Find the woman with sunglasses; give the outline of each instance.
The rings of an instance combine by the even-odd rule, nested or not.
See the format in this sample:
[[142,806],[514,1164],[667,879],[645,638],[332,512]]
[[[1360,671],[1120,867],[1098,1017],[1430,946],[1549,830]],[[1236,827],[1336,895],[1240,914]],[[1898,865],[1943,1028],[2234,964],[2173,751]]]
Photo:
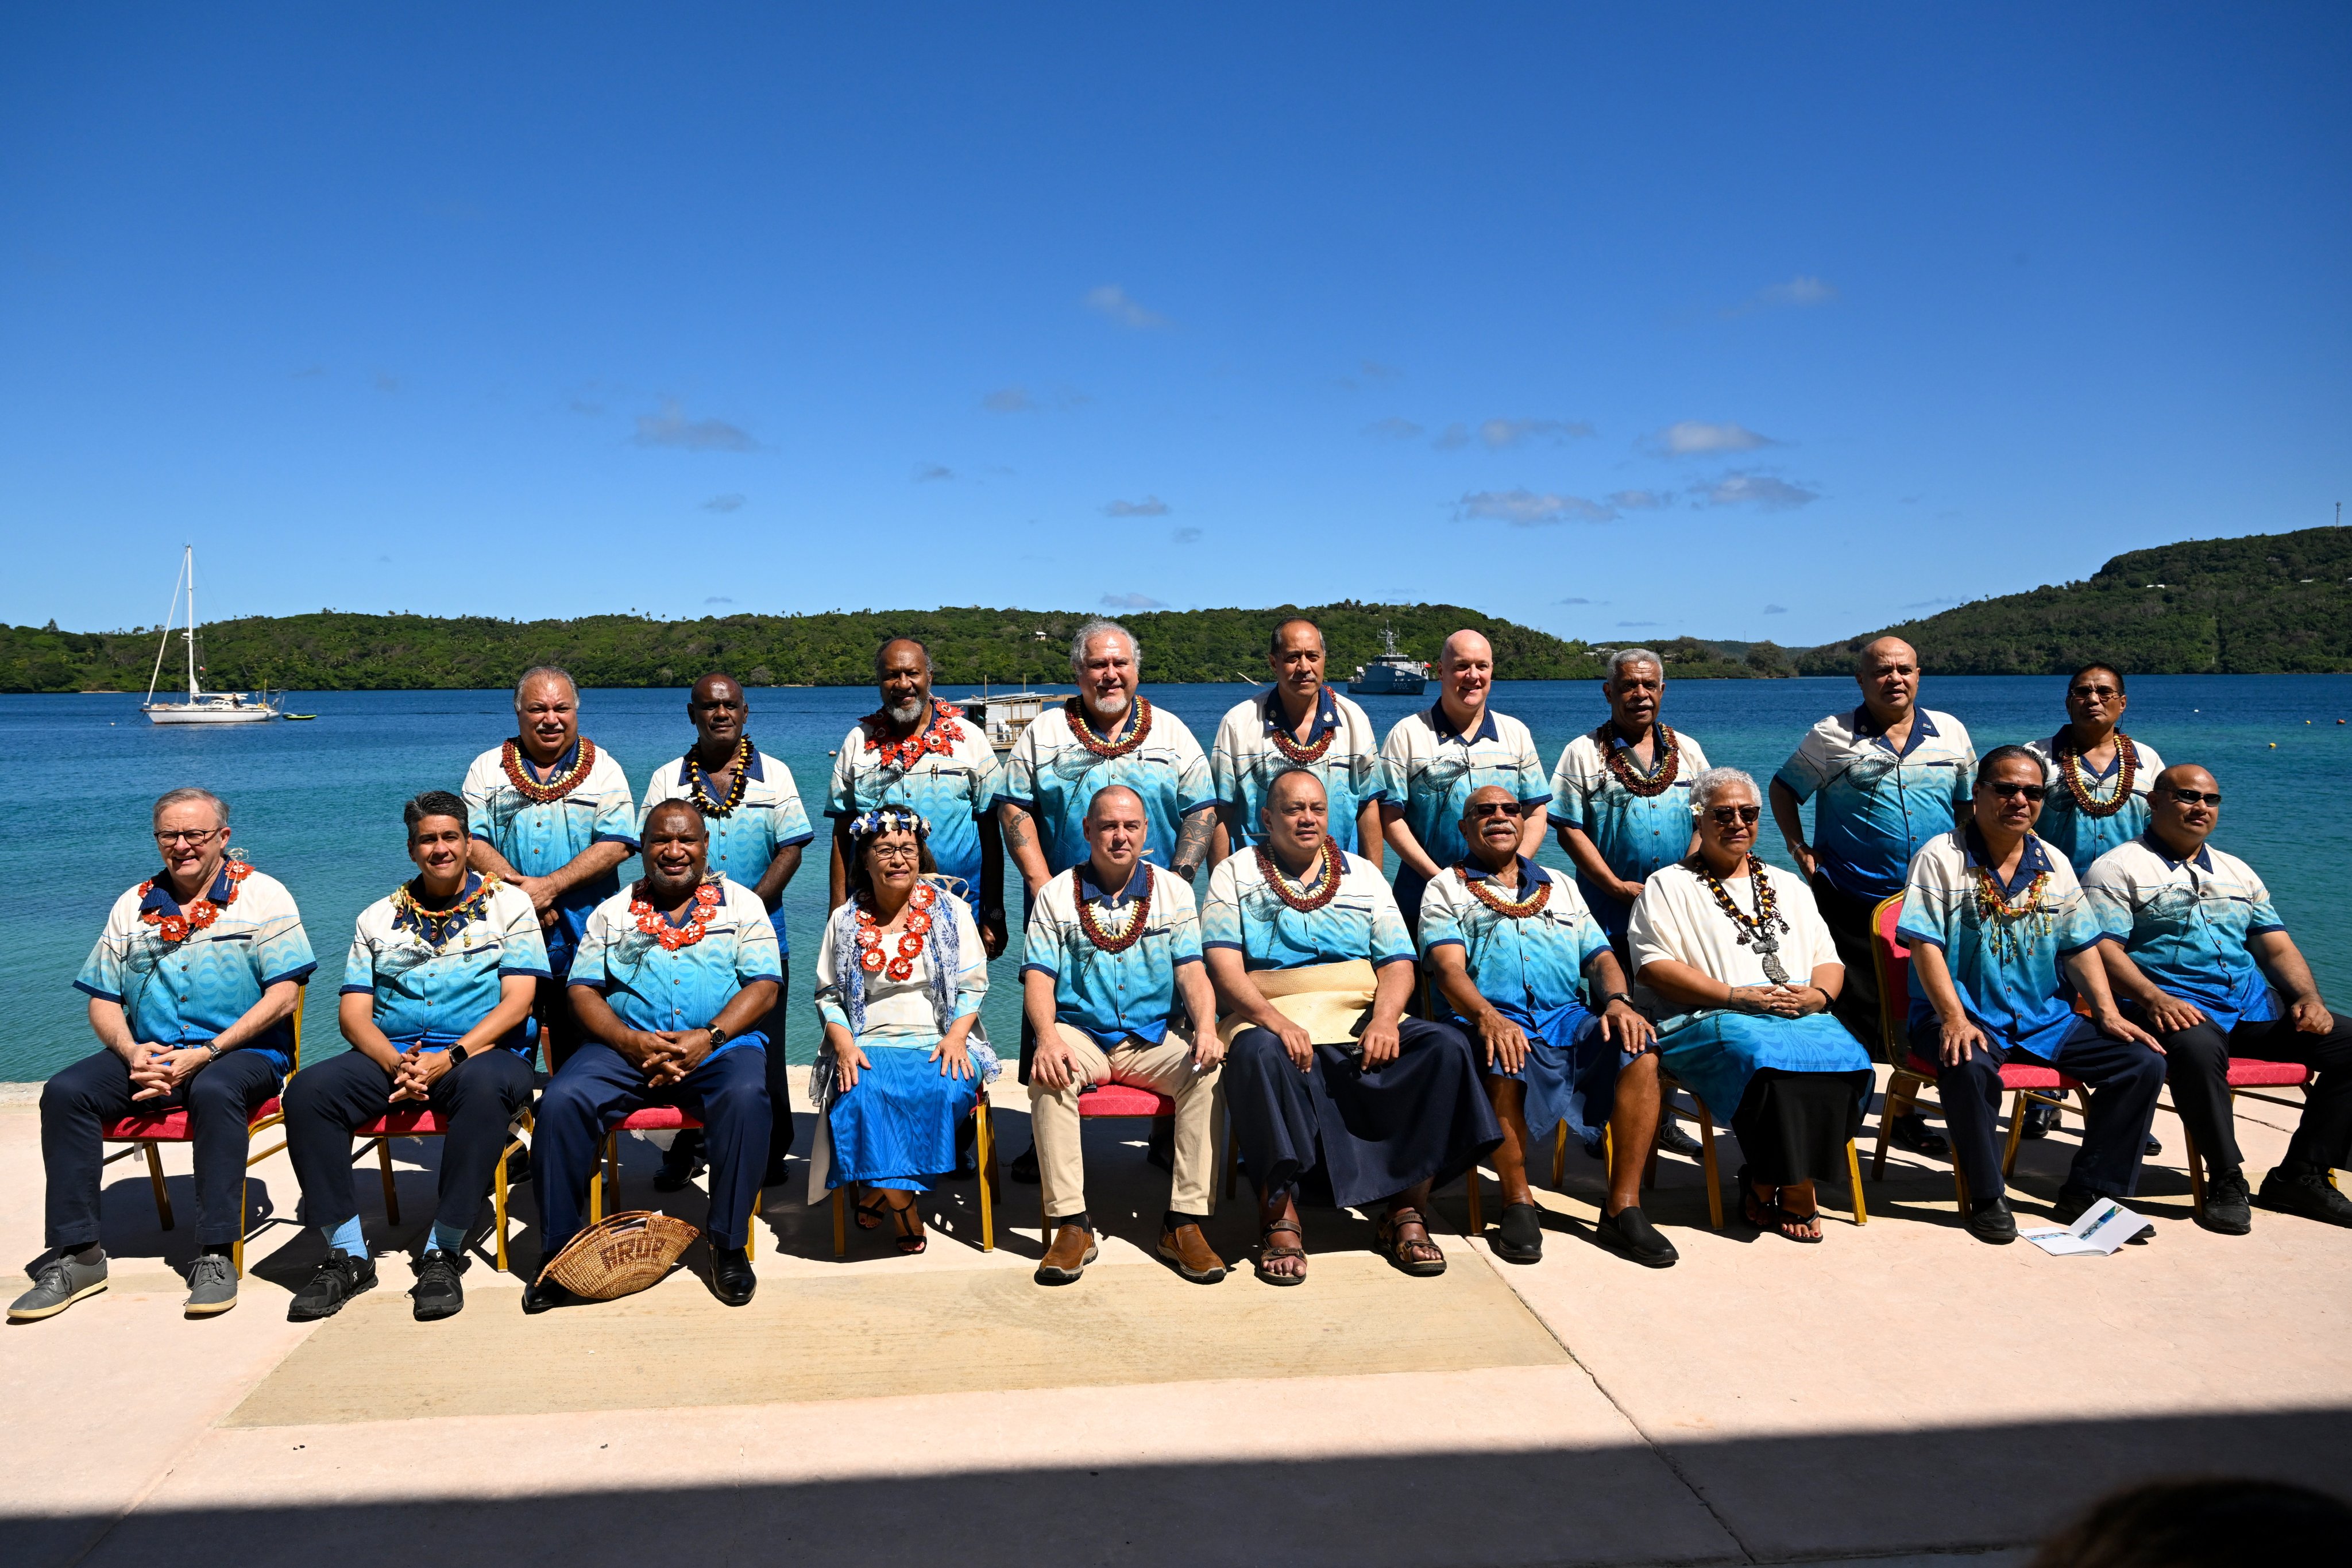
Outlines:
[[1726,1109],[1745,1160],[1738,1181],[1744,1215],[1751,1225],[1806,1244],[1822,1241],[1815,1181],[1842,1174],[1874,1076],[1865,1049],[1829,1013],[1844,973],[1811,890],[1797,874],[1764,864],[1753,852],[1761,809],[1759,789],[1748,773],[1719,766],[1699,774],[1691,792],[1699,840],[1696,855],[1652,875],[1633,910],[1628,936],[1638,981],[1675,1011],[1661,1026],[1659,1047],[1665,1067],[1718,1114]]

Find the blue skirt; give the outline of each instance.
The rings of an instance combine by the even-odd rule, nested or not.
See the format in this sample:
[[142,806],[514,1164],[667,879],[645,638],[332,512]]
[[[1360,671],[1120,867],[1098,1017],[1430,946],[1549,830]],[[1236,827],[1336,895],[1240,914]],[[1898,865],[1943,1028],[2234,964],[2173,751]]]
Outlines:
[[1659,1037],[1662,1060],[1670,1072],[1700,1097],[1717,1117],[1727,1117],[1741,1104],[1751,1079],[1760,1068],[1792,1073],[1868,1073],[1873,1062],[1863,1047],[1831,1013],[1820,1013],[1794,1019],[1710,1009],[1692,1016],[1687,1022]]
[[835,1095],[827,1115],[832,1153],[829,1185],[837,1187],[850,1182],[917,1192],[929,1190],[924,1177],[952,1173],[957,1164],[956,1140],[961,1123],[971,1115],[981,1089],[977,1079],[945,1075],[925,1049],[875,1047],[865,1052],[871,1066],[860,1075],[856,1087]]
[[[1520,1069],[1514,1074],[1496,1066],[1481,1067],[1486,1077],[1516,1079],[1525,1086],[1524,1116],[1531,1140],[1539,1145],[1562,1121],[1580,1144],[1597,1143],[1612,1110],[1616,1079],[1627,1058],[1615,1042],[1603,1037],[1597,1017],[1579,1005],[1532,1016],[1516,1009],[1502,1009],[1527,1034],[1529,1049]],[[1457,1022],[1454,1026],[1475,1042],[1475,1026]]]

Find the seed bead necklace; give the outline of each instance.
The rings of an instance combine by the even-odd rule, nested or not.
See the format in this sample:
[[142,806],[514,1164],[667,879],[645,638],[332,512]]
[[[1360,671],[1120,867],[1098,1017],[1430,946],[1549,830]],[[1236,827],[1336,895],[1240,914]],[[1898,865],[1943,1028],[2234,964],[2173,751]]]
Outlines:
[[[142,922],[158,927],[165,942],[176,944],[185,941],[194,932],[214,924],[224,909],[235,902],[243,881],[252,874],[252,868],[236,856],[237,852],[231,849],[219,872],[229,881],[229,891],[217,905],[207,897],[201,897],[183,906],[181,914],[166,916],[159,910],[146,910],[140,914]],[[142,900],[156,885],[156,879],[141,883],[137,892]]]
[[949,755],[963,732],[957,721],[964,711],[955,704],[932,702],[932,721],[923,730],[896,741],[886,739],[888,719],[887,710],[878,710],[860,721],[866,732],[865,750],[879,753],[883,766],[894,766],[902,772],[911,771],[925,754]]
[[1339,892],[1343,869],[1333,843],[1327,837],[1322,841],[1317,857],[1320,870],[1319,890],[1310,893],[1303,891],[1307,882],[1292,883],[1285,875],[1278,861],[1264,845],[1256,846],[1254,852],[1265,883],[1285,905],[1301,913],[1310,913],[1329,904]]
[[435,910],[416,898],[409,882],[397,887],[390,898],[395,911],[394,929],[404,923],[415,929],[427,946],[438,950],[453,933],[464,928],[484,908],[501,880],[494,875],[484,875],[477,889],[446,908]]
[[886,933],[864,897],[860,897],[856,912],[858,965],[867,973],[886,973],[890,980],[904,982],[911,976],[913,960],[921,954],[934,919],[930,912],[939,894],[929,883],[917,883],[904,910],[902,930],[895,944],[896,957],[885,955],[883,949]]
[[1745,862],[1754,893],[1756,913],[1752,918],[1740,912],[1730,892],[1699,856],[1688,862],[1713,895],[1719,908],[1738,928],[1738,944],[1755,947],[1767,978],[1776,984],[1789,985],[1791,979],[1779,957],[1780,942],[1775,931],[1786,933],[1790,928],[1787,920],[1779,913],[1772,885],[1762,862],[1751,854]]
[[1134,699],[1135,719],[1128,736],[1123,741],[1110,742],[1097,735],[1088,724],[1081,700],[1073,697],[1066,704],[1066,715],[1075,737],[1084,748],[1098,758],[1109,759],[1128,754],[1141,746],[1151,727],[1153,708],[1150,700],[1138,696]]
[[640,931],[654,937],[666,951],[674,952],[697,944],[702,938],[723,900],[716,881],[706,881],[697,888],[693,896],[693,908],[683,926],[674,926],[661,911],[644,897],[645,882],[636,884],[629,909]]
[[731,763],[732,778],[724,804],[714,802],[709,789],[709,776],[699,763],[695,751],[689,750],[683,760],[688,777],[690,802],[704,815],[723,817],[731,814],[743,802],[748,785],[749,763],[756,750],[749,736],[740,738]]
[[1673,730],[1662,722],[1654,724],[1655,742],[1653,771],[1646,776],[1634,767],[1625,753],[1630,749],[1616,744],[1612,723],[1605,722],[1597,728],[1592,735],[1607,767],[1627,792],[1645,799],[1664,794],[1676,780],[1680,755]]
[[514,790],[537,804],[549,804],[565,797],[586,780],[598,754],[594,743],[584,736],[580,738],[574,766],[543,783],[534,780],[525,764],[525,756],[516,740],[510,738],[501,744],[502,769]]
[[1147,864],[1139,868],[1145,879],[1143,891],[1133,900],[1129,919],[1116,935],[1105,931],[1097,921],[1087,897],[1082,868],[1072,868],[1074,899],[1081,929],[1095,947],[1107,954],[1116,954],[1134,945],[1146,929],[1153,888],[1151,868]]
[[1542,910],[1548,905],[1553,884],[1548,879],[1535,885],[1534,890],[1515,902],[1494,890],[1492,876],[1474,879],[1468,874],[1474,863],[1466,858],[1459,864],[1462,879],[1476,900],[1498,913],[1514,920],[1529,918]]
[[2116,814],[2131,800],[2137,764],[2137,749],[2130,738],[2119,730],[2114,732],[2116,748],[2116,771],[2113,798],[2103,799],[2096,795],[2084,772],[2081,749],[2074,744],[2071,729],[2063,731],[2055,748],[2061,779],[2081,815],[2100,819]]
[[2046,907],[2045,893],[2053,874],[2046,870],[2037,873],[2015,902],[2007,897],[1991,868],[1977,864],[1970,868],[1976,885],[1975,907],[1996,958],[2005,963],[2048,932],[2055,921]]
[[1268,696],[1269,721],[1273,723],[1268,738],[1278,753],[1293,764],[1305,765],[1319,761],[1328,751],[1339,728],[1336,723],[1317,741],[1303,744],[1297,742],[1283,718],[1278,691]]

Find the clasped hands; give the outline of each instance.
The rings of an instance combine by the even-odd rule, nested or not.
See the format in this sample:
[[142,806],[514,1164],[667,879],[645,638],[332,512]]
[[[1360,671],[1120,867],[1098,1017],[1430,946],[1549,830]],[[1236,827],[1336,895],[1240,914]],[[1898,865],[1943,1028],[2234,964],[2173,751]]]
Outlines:
[[169,1097],[214,1058],[212,1052],[202,1045],[175,1047],[135,1043],[129,1062],[133,1101]]
[[646,1076],[647,1086],[657,1089],[680,1082],[698,1068],[713,1049],[708,1028],[667,1031],[630,1030],[616,1049]]
[[1826,994],[1811,984],[1794,985],[1785,984],[1731,986],[1726,1005],[1733,1010],[1793,1018],[1825,1010],[1830,1003]]

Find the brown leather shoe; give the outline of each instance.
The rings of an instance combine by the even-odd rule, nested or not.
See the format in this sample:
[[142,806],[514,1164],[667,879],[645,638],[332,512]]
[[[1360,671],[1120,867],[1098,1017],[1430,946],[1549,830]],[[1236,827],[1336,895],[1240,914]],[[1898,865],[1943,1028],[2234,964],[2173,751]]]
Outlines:
[[1188,1223],[1163,1233],[1158,1247],[1160,1256],[1171,1263],[1185,1279],[1198,1284],[1213,1284],[1222,1280],[1226,1273],[1226,1265],[1211,1247],[1197,1225]]
[[1099,1253],[1094,1236],[1083,1226],[1066,1223],[1059,1226],[1049,1247],[1034,1274],[1035,1282],[1047,1286],[1066,1285],[1078,1280],[1086,1266],[1096,1260]]

